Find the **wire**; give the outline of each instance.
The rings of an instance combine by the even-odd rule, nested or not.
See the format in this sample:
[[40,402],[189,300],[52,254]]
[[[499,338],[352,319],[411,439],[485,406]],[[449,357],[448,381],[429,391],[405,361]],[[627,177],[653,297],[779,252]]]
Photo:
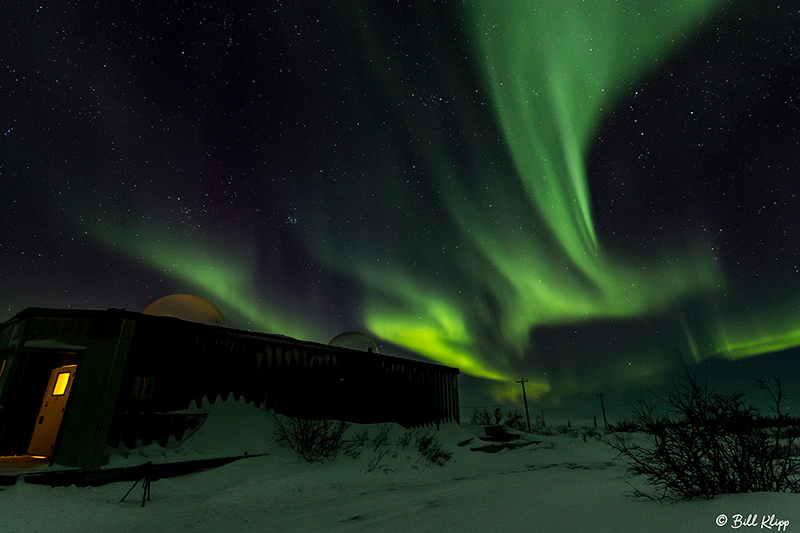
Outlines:
[[522,403],[505,403],[501,404],[482,405],[476,406],[461,406],[462,409],[466,409],[487,408],[496,407],[509,406],[513,406],[522,407]]
[[[571,410],[538,404],[528,401],[528,405],[542,409],[566,413],[577,414],[595,414],[595,411],[585,411]],[[524,408],[524,402],[513,402],[511,403],[506,403],[486,405],[470,406],[461,406],[461,409],[470,409],[487,408],[509,406]]]

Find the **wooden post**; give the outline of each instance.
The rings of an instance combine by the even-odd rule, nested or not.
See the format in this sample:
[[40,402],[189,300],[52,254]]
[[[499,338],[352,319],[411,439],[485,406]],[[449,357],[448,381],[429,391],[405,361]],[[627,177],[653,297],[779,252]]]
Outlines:
[[606,395],[602,393],[599,393],[596,395],[600,397],[601,404],[601,408],[603,416],[605,430],[608,430],[608,424],[604,407],[603,397]]
[[531,428],[529,414],[527,401],[525,388],[525,384],[528,380],[524,378],[516,382],[521,383],[522,387],[524,405],[527,423],[528,432],[531,433]]

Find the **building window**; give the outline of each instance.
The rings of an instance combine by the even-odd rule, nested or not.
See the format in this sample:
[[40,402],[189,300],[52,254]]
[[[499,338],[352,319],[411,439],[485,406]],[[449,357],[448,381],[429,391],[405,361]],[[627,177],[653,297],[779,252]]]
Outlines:
[[70,376],[70,372],[63,372],[58,374],[52,395],[55,396],[61,396],[65,394],[69,382]]

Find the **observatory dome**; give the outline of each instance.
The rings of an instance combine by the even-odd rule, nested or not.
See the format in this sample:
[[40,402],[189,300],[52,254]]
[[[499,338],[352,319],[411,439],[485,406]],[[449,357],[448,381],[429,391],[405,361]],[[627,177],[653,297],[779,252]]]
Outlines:
[[186,294],[173,294],[156,300],[144,309],[143,314],[155,316],[164,316],[173,317],[188,321],[225,327],[226,323],[225,319],[219,308],[207,299],[197,296]]
[[342,333],[334,337],[328,344],[334,346],[375,353],[379,353],[377,346],[373,340],[367,336],[361,333],[351,331]]

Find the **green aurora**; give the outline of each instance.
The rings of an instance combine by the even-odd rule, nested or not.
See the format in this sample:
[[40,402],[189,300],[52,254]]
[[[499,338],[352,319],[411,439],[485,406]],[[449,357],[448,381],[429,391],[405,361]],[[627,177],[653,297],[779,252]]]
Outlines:
[[[336,178],[285,186],[285,205],[331,204],[308,215],[291,230],[294,239],[314,261],[360,287],[355,304],[363,328],[376,337],[475,376],[512,384],[526,371],[534,395],[596,389],[607,378],[619,383],[649,379],[675,366],[664,360],[657,335],[642,341],[636,365],[631,365],[630,353],[608,353],[602,365],[609,377],[577,380],[571,370],[583,366],[579,355],[571,356],[564,371],[550,371],[534,333],[552,327],[582,328],[597,321],[649,319],[681,333],[680,349],[693,353],[696,361],[712,356],[737,358],[800,345],[795,298],[790,293],[781,302],[782,320],[763,319],[765,306],[710,312],[696,302],[721,300],[729,287],[709,242],[699,236],[672,250],[634,254],[615,251],[598,238],[587,172],[588,157],[598,130],[619,104],[714,16],[721,1],[598,1],[476,2],[457,3],[459,28],[446,28],[463,47],[459,50],[424,42],[405,56],[393,50],[388,23],[366,14],[367,9],[347,8],[348,29],[339,38],[354,45],[339,74],[370,86],[383,111],[364,112],[364,101],[347,102],[358,126],[348,142],[365,145],[373,157],[351,157],[327,166],[324,173]],[[114,220],[91,228],[92,236],[176,281],[189,292],[200,292],[260,329],[326,343],[327,339],[319,318],[324,311],[298,312],[314,300],[282,289],[278,273],[261,283],[253,255],[236,246],[222,246],[214,237],[164,237],[157,227],[137,227]],[[433,57],[440,70],[417,71],[421,57]],[[412,169],[420,179],[415,183],[397,169]],[[279,265],[261,257],[268,270]],[[506,394],[500,383],[495,396]],[[434,12],[432,25],[442,21]]]
[[[418,112],[403,115],[417,157],[416,161],[440,186],[448,217],[460,236],[458,249],[448,252],[453,269],[459,272],[459,289],[437,280],[423,288],[406,273],[389,272],[365,265],[360,274],[376,292],[368,299],[364,320],[373,334],[478,376],[513,379],[507,359],[536,359],[536,348],[529,344],[530,331],[538,326],[587,322],[598,318],[638,316],[662,311],[694,293],[717,290],[723,281],[710,254],[699,248],[676,251],[673,258],[623,258],[604,251],[595,236],[585,166],[592,134],[623,92],[636,84],[712,12],[715,3],[663,4],[655,11],[646,2],[628,3],[625,9],[616,3],[510,2],[501,4],[476,2],[468,5],[466,31],[474,44],[471,57],[478,58],[484,83],[491,95],[493,119],[499,125],[512,162],[499,168],[490,158],[497,152],[480,140],[470,140],[476,148],[466,169],[459,152],[436,135],[418,135],[443,119]],[[505,359],[487,358],[484,354],[493,348],[476,339],[477,324],[496,320],[503,333]],[[400,86],[404,73],[385,74],[393,70],[380,57],[391,57],[370,38],[362,46],[382,78],[393,77],[390,86]],[[497,300],[500,317],[491,317],[473,297],[487,293]],[[470,116],[459,116],[462,129],[469,131],[485,129]],[[461,80],[446,72],[444,81],[456,93]],[[325,258],[343,271],[353,265]],[[413,103],[402,101],[396,106],[414,109]],[[542,379],[539,389],[547,390],[548,384]],[[464,181],[466,173],[478,177]]]

